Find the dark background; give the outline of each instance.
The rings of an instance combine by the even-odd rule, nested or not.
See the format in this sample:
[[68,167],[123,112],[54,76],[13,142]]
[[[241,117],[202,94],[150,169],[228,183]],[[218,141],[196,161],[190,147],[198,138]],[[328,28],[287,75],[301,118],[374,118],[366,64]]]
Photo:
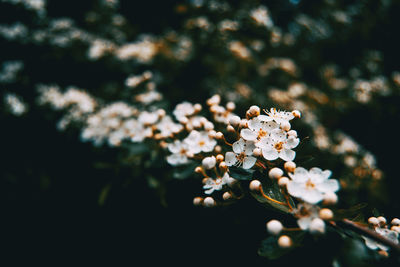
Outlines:
[[[65,132],[58,131],[55,126],[59,113],[49,114],[49,110],[31,104],[29,113],[21,117],[14,117],[2,110],[1,114],[0,149],[2,157],[0,166],[1,170],[0,195],[2,210],[2,239],[7,249],[6,253],[17,261],[25,259],[51,262],[56,265],[67,262],[76,263],[123,263],[127,265],[147,265],[192,264],[236,266],[243,264],[250,266],[305,264],[316,261],[322,266],[330,264],[332,254],[339,253],[342,245],[338,240],[328,240],[310,241],[306,249],[314,251],[314,259],[302,257],[305,249],[299,249],[277,262],[270,262],[256,254],[262,240],[266,237],[265,222],[277,215],[267,211],[249,196],[233,206],[210,209],[192,207],[192,201],[201,186],[199,179],[177,180],[167,182],[165,197],[166,206],[161,203],[159,194],[151,188],[143,177],[132,177],[130,168],[118,166],[118,148],[101,147],[97,148],[88,143],[80,143],[79,130],[75,129]],[[376,208],[389,219],[400,215],[400,202],[398,198],[398,152],[400,148],[396,126],[399,121],[399,97],[381,97],[374,100],[374,110],[357,104],[336,126],[345,131],[378,157],[378,166],[386,173],[387,193],[387,203]],[[60,52],[58,58],[48,58],[53,51],[47,48],[21,45],[3,42],[0,46],[0,60],[23,58],[30,79],[25,88],[14,88],[18,93],[37,82],[56,82],[61,85],[76,83],[85,88],[94,88],[104,80],[126,77],[107,67],[96,69],[95,64],[76,62]],[[181,18],[172,12],[175,1],[144,1],[140,5],[122,1],[123,12],[140,31],[157,33],[163,29],[160,25],[179,25]],[[399,42],[396,38],[398,23],[396,12],[374,28],[364,40],[346,43],[346,51],[357,51],[360,45],[373,47],[392,55],[397,54]],[[79,21],[90,6],[90,1],[49,1],[48,13],[55,17],[68,16]],[[346,65],[346,56],[341,53],[342,49],[333,42],[334,49],[327,57],[337,57]],[[1,12],[2,22],[19,17],[24,20],[21,13]],[[385,58],[388,70],[396,69],[398,56]],[[35,103],[35,91],[23,91],[24,99],[29,103]],[[109,186],[109,193],[103,205],[99,205],[99,197],[105,186]],[[114,166],[110,168],[96,168],[98,162],[105,162]],[[192,82],[193,74],[180,82],[184,84]],[[201,92],[198,101],[204,100],[208,92]],[[193,97],[193,91],[182,93]],[[267,4],[278,6],[275,0]],[[311,9],[305,4],[298,8]],[[41,68],[29,68],[35,65]]]

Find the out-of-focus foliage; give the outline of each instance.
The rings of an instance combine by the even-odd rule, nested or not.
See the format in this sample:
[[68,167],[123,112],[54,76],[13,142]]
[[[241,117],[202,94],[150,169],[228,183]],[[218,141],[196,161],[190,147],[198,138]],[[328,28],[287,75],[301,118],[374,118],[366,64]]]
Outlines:
[[[23,232],[32,233],[38,228],[53,242],[61,244],[66,235],[60,228],[69,228],[78,231],[74,240],[85,240],[89,246],[101,244],[99,249],[110,250],[116,246],[129,262],[137,262],[131,258],[162,255],[168,263],[193,257],[202,262],[234,263],[243,261],[254,265],[300,263],[343,266],[367,266],[395,263],[396,255],[385,260],[365,248],[363,240],[339,238],[349,233],[334,234],[319,238],[305,238],[304,245],[293,251],[277,251],[278,247],[268,245],[272,237],[265,239],[265,221],[282,214],[270,214],[256,201],[247,196],[238,204],[210,209],[191,208],[193,196],[202,195],[201,182],[194,172],[197,163],[176,167],[169,166],[164,159],[168,153],[149,140],[133,144],[116,134],[100,135],[94,119],[109,118],[109,110],[118,110],[119,124],[140,110],[154,111],[163,108],[170,115],[177,104],[186,101],[203,104],[214,94],[220,94],[224,102],[233,101],[236,105],[236,114],[244,115],[250,105],[302,111],[302,119],[293,123],[302,141],[296,149],[296,162],[307,169],[316,166],[333,171],[341,185],[339,206],[348,217],[385,215],[389,218],[400,215],[396,184],[397,174],[397,152],[400,148],[396,138],[396,123],[399,119],[400,68],[399,41],[396,37],[399,21],[400,3],[392,0],[324,1],[146,1],[142,2],[117,0],[84,1],[4,0],[0,2],[0,85],[4,104],[1,112],[3,137],[2,196],[4,206],[13,214],[19,214],[18,223]],[[253,179],[256,174],[237,169],[234,177],[244,181]],[[285,255],[271,261],[257,256],[257,249],[260,255]],[[361,210],[348,208],[360,203],[370,203]],[[53,231],[64,238],[49,237]],[[133,244],[139,245],[143,249],[133,250]]]

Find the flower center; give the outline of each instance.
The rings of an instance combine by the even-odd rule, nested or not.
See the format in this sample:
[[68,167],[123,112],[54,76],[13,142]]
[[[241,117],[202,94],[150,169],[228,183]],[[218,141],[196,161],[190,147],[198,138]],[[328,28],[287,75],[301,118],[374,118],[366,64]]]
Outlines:
[[204,140],[200,140],[202,141],[199,141],[198,145],[199,143],[199,146],[204,146],[205,145],[205,141]]
[[236,155],[236,157],[239,162],[243,162],[245,157],[246,157],[246,154],[243,152],[239,153],[241,154]]
[[308,179],[308,181],[306,183],[306,187],[307,189],[311,189],[315,188],[315,184],[310,180],[312,179]]
[[258,136],[257,139],[261,139],[261,138],[266,136],[268,133],[262,129],[261,128],[258,132]]
[[275,142],[274,148],[278,151],[282,150],[283,146],[283,142],[277,142],[276,144]]

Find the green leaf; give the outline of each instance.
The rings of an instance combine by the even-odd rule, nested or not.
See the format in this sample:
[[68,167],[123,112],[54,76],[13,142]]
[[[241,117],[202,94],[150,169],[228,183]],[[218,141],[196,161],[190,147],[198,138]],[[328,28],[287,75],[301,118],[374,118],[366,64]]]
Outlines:
[[103,206],[107,198],[111,188],[111,184],[107,184],[107,185],[103,187],[101,191],[99,196],[98,201],[99,206]]
[[355,205],[347,209],[339,209],[334,212],[335,216],[335,220],[336,220],[345,219],[343,218],[351,219],[359,217],[363,209],[367,207],[368,204],[366,203],[362,203]]
[[[265,173],[263,177],[259,179],[262,183],[264,194],[271,198],[280,202],[286,203],[286,200],[280,189],[279,185],[274,181],[270,179],[265,177]],[[279,204],[272,201],[262,196],[260,193],[256,192],[251,192],[251,193],[255,199],[264,204],[267,208],[271,208],[275,210],[277,210],[284,213],[290,213],[290,209],[288,206]],[[295,208],[295,204],[292,198],[290,196],[289,198],[289,202],[292,207]]]
[[253,175],[255,171],[256,170],[246,169],[241,168],[239,167],[233,166],[229,168],[229,172],[230,176],[238,180],[251,180],[253,179]]
[[305,235],[305,232],[301,231],[297,231],[299,232],[295,232],[285,233],[285,234],[292,238],[293,244],[290,248],[281,248],[278,244],[278,237],[276,236],[271,236],[265,239],[261,242],[261,246],[258,251],[259,256],[267,257],[269,259],[276,259],[286,254],[292,250],[296,247],[300,246],[301,243]]
[[178,179],[186,179],[194,174],[194,169],[199,165],[195,162],[188,163],[190,164],[177,167],[174,168],[173,173],[173,178]]

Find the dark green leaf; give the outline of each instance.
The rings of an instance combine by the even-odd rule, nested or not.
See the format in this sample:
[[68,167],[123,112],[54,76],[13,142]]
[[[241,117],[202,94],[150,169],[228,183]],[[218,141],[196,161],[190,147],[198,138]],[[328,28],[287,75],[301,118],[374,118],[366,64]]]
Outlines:
[[[286,200],[280,189],[279,185],[274,181],[268,178],[267,177],[266,179],[264,174],[264,178],[259,180],[262,182],[263,190],[264,194],[271,198],[280,202],[286,203]],[[260,193],[256,192],[252,192],[253,197],[260,202],[264,204],[265,204],[266,207],[286,213],[290,213],[290,209],[288,206],[279,204],[272,201],[262,196]],[[295,207],[295,203],[291,197],[289,197],[289,201],[290,205],[294,208]]]
[[347,209],[339,209],[334,212],[335,216],[335,220],[338,220],[346,218],[351,219],[359,216],[363,209],[367,207],[368,204],[366,203],[361,203],[356,205],[355,205]]
[[103,206],[108,196],[109,192],[111,188],[111,184],[107,184],[107,185],[103,187],[101,192],[100,193],[98,201],[98,204],[101,206]]
[[245,169],[238,167],[233,166],[229,168],[229,170],[230,176],[236,179],[241,180],[251,180],[253,179],[253,175],[255,171],[256,170],[246,169]]
[[266,257],[270,259],[276,259],[286,254],[292,250],[296,247],[299,246],[303,239],[305,234],[302,230],[298,232],[284,233],[287,235],[292,238],[293,244],[290,248],[283,248],[279,247],[278,242],[278,237],[274,236],[271,236],[267,238],[262,241],[261,246],[258,251],[258,254],[261,256]]
[[192,162],[186,165],[174,168],[173,173],[173,178],[178,179],[185,179],[193,175],[194,175],[194,169],[199,165],[195,162]]

